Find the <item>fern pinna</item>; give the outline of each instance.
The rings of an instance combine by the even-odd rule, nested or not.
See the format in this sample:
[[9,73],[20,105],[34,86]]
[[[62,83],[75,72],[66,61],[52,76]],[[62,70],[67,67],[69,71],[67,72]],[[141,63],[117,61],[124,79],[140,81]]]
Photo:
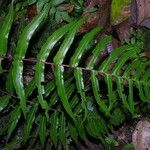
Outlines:
[[[23,79],[24,61],[29,45],[31,38],[35,35],[37,30],[39,30],[47,16],[51,4],[46,4],[42,12],[31,21],[24,29],[20,36],[13,56],[14,60],[8,74],[6,84],[5,86],[8,94],[4,95],[0,98],[0,114],[1,120],[5,120],[3,114],[7,108],[9,111],[5,117],[6,123],[0,126],[0,135],[2,136],[7,135],[7,140],[9,143],[3,149],[10,149],[19,143],[26,145],[29,141],[33,147],[38,137],[41,143],[41,147],[44,148],[49,141],[48,140],[50,137],[50,148],[54,147],[57,149],[68,149],[71,142],[78,144],[80,139],[86,142],[89,136],[89,135],[99,140],[106,146],[106,141],[104,140],[108,135],[111,127],[105,125],[108,123],[114,126],[119,124],[112,121],[117,118],[113,113],[117,110],[119,118],[119,123],[121,123],[124,112],[130,113],[134,117],[137,113],[137,99],[140,99],[142,103],[149,104],[150,100],[150,87],[149,80],[150,76],[149,69],[150,63],[146,58],[139,45],[133,44],[126,44],[116,49],[104,60],[102,60],[98,63],[101,56],[106,46],[111,42],[112,38],[111,36],[106,36],[97,43],[90,47],[95,38],[102,30],[100,27],[95,28],[84,35],[78,43],[75,43],[75,39],[80,28],[84,23],[85,19],[78,20],[65,25],[58,29],[51,35],[48,38],[37,55],[35,69],[35,75],[28,85],[24,85]],[[7,16],[0,30],[0,53],[1,57],[5,56],[7,52],[8,37],[14,18],[14,6],[12,2]],[[55,55],[49,58],[54,69],[54,76],[52,80],[48,82],[45,82],[45,65],[48,64],[47,60],[51,54],[51,53],[55,51]],[[14,139],[21,125],[23,131],[18,139]],[[88,52],[88,61],[83,61],[84,57]],[[137,98],[135,100],[135,89],[137,94],[136,93]],[[2,67],[0,72],[3,73]],[[66,68],[70,68],[69,72]],[[85,79],[87,75],[89,79]],[[18,97],[14,99],[14,95]],[[32,141],[29,140],[33,137]]]

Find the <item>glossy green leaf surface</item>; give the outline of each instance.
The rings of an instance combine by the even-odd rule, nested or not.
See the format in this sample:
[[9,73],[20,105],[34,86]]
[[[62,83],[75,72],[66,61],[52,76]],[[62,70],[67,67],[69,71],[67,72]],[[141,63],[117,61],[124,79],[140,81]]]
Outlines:
[[74,55],[72,56],[70,61],[70,65],[74,67],[77,67],[81,58],[83,54],[87,48],[89,44],[100,30],[102,30],[98,27],[94,29],[85,35],[80,42],[79,45],[75,51]]
[[38,104],[36,104],[38,103],[34,104],[34,107],[33,105],[29,113],[28,114],[26,122],[24,128],[24,135],[23,140],[25,144],[30,137],[30,133],[33,125],[34,119],[35,121],[35,116],[38,108]]
[[58,94],[63,105],[65,109],[69,115],[73,120],[74,121],[75,121],[75,117],[73,113],[70,105],[68,99],[68,97],[67,97],[64,85],[63,72],[64,74],[64,67],[62,66],[57,65],[56,67],[55,65],[55,77]]
[[8,38],[9,36],[10,30],[12,26],[12,24],[14,20],[15,11],[14,10],[14,6],[13,1],[10,5],[10,7],[7,15],[5,19],[1,28],[0,29],[1,36],[0,37],[0,56],[5,55],[7,51]]
[[51,115],[50,122],[50,126],[51,124],[50,129],[50,135],[51,139],[55,146],[56,147],[57,147],[58,139],[58,127],[59,125],[58,114],[59,113],[55,112]]
[[16,58],[13,63],[12,76],[15,89],[20,100],[21,107],[25,117],[26,117],[26,98],[24,88],[22,76],[23,70],[23,64],[22,60],[18,60],[21,58],[24,58],[29,44],[29,42],[35,32],[39,26],[45,18],[46,17],[50,6],[47,4],[44,8],[44,9],[38,16],[33,19],[31,23],[26,26],[26,27],[23,31],[19,40],[17,46],[15,53],[15,58]]
[[[126,117],[132,119],[143,112],[147,115],[145,112],[149,107],[150,99],[150,62],[147,58],[145,53],[141,47],[141,42],[137,43],[132,41],[114,49],[106,56],[104,56],[110,46],[113,45],[113,38],[108,32],[103,37],[103,29],[96,27],[85,33],[81,33],[82,28],[85,24],[86,20],[82,18],[69,22],[66,14],[63,9],[65,1],[46,1],[46,6],[42,0],[35,1],[30,0],[28,4],[36,4],[31,6],[38,6],[36,16],[30,20],[30,23],[26,22],[24,28],[24,22],[20,24],[22,31],[17,35],[15,35],[15,43],[12,39],[10,32],[13,20],[9,11],[4,20],[7,26],[8,37],[1,36],[0,40],[4,38],[8,43],[12,50],[12,63],[9,72],[2,73],[2,84],[6,80],[1,91],[0,106],[0,136],[8,141],[8,149],[18,143],[13,138],[14,136],[18,138],[22,137],[21,145],[27,149],[35,147],[39,142],[39,149],[69,149],[71,145],[80,144],[81,139],[84,144],[91,139],[96,140],[104,146],[108,150],[106,143],[114,144],[113,140],[108,134],[125,121]],[[65,23],[63,20],[56,28],[51,22],[53,17],[57,17],[58,21],[66,19]],[[18,2],[12,7],[24,7],[17,5],[25,4],[22,2]],[[79,4],[73,1],[74,8],[76,11]],[[47,16],[53,12],[58,15],[52,16]],[[30,55],[35,57],[30,60]],[[144,110],[139,110],[142,105]],[[61,13],[57,10],[63,10]],[[3,143],[1,145],[7,148]],[[65,15],[64,18],[60,15]],[[6,42],[3,44],[6,46]],[[7,75],[5,80],[5,74]]]
[[46,133],[47,135],[46,131],[47,125],[46,127],[47,122],[46,124],[46,118],[47,117],[43,116],[40,118],[39,129],[39,135],[42,146],[44,148],[46,137]]
[[6,108],[9,102],[9,96],[4,96],[0,97],[0,112]]
[[8,129],[8,133],[7,138],[9,139],[11,136],[16,127],[21,116],[21,111],[19,106],[17,107],[13,110],[13,111],[11,115],[11,119],[9,128]]

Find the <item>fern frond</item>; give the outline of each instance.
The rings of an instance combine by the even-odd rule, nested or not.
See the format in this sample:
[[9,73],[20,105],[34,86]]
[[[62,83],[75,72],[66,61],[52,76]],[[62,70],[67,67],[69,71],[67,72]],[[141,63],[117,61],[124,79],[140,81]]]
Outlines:
[[[27,51],[30,41],[37,30],[44,20],[50,7],[48,3],[40,14],[36,17],[33,20],[23,31],[18,42],[13,63],[8,76],[9,81],[7,81],[6,87],[7,91],[13,94],[17,94],[18,98],[13,103],[15,106],[13,112],[12,109],[9,114],[12,118],[6,126],[0,130],[0,135],[4,135],[4,132],[7,131],[9,141],[18,125],[19,120],[22,116],[21,109],[25,118],[25,122],[23,136],[23,144],[27,143],[29,139],[34,133],[32,130],[34,124],[38,129],[37,134],[41,143],[43,148],[45,147],[46,139],[51,137],[52,144],[56,149],[62,147],[67,150],[68,144],[67,140],[70,138],[78,145],[79,138],[86,142],[89,135],[104,142],[104,140],[108,132],[105,120],[108,122],[112,122],[117,119],[113,116],[116,116],[111,112],[117,112],[115,106],[121,103],[124,109],[133,115],[135,115],[137,110],[136,100],[134,94],[136,88],[139,92],[139,97],[142,103],[150,103],[150,85],[149,83],[150,73],[149,69],[150,63],[144,56],[141,49],[135,44],[126,44],[116,49],[104,60],[100,60],[100,55],[102,55],[105,48],[112,40],[112,36],[107,36],[100,40],[95,46],[89,47],[96,36],[101,30],[99,26],[84,35],[77,45],[74,46],[76,35],[81,26],[84,24],[84,18],[66,25],[57,30],[46,40],[38,54],[35,67],[35,74],[31,82],[25,87],[23,83],[23,61]],[[54,69],[54,78],[49,82],[45,83],[45,65],[48,58],[54,49],[55,50],[53,58],[51,58]],[[2,96],[0,104],[0,111],[3,112],[7,107],[10,102],[10,97],[6,96]],[[89,56],[89,60],[84,67],[79,66],[84,58],[83,56],[88,52]],[[84,72],[90,75],[88,81],[84,79]],[[67,55],[69,57],[67,61],[70,65],[64,64]],[[71,71],[65,71],[66,67],[71,69]],[[123,113],[120,108],[119,110],[124,119]],[[20,100],[20,107],[18,104],[18,99]],[[101,64],[97,64],[97,62],[101,62]],[[35,97],[34,93],[38,93]],[[103,94],[105,94],[105,98],[103,98]],[[50,135],[46,134],[50,131]]]
[[44,8],[44,10],[36,17],[33,20],[28,26],[26,26],[22,33],[17,45],[17,47],[15,53],[15,59],[13,63],[12,73],[12,77],[15,89],[17,94],[20,99],[20,104],[25,117],[26,117],[26,98],[24,88],[22,76],[23,70],[23,63],[20,59],[24,58],[29,44],[29,42],[35,32],[40,25],[44,20],[48,13],[50,7],[48,3]]
[[8,129],[8,133],[7,137],[8,141],[11,136],[16,127],[21,116],[21,113],[20,106],[16,106],[18,107],[15,107],[11,114],[11,118],[10,125]]
[[38,109],[38,105],[36,102],[32,107],[29,113],[28,114],[27,118],[25,123],[23,136],[25,137],[23,137],[24,143],[26,143],[30,136],[31,128],[32,130],[33,122],[34,122],[36,113]]
[[39,135],[42,146],[44,148],[45,143],[46,139],[46,130],[47,126],[45,125],[47,125],[46,118],[45,116],[41,116],[39,126]]
[[54,112],[51,116],[50,120],[51,124],[50,129],[50,136],[52,141],[55,146],[55,149],[57,147],[58,139],[58,127],[59,123],[58,116],[58,112]]

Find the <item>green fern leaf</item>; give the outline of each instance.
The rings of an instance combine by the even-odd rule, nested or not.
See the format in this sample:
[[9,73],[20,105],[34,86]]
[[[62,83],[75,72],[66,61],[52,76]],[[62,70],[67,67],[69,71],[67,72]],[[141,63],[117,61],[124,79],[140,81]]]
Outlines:
[[131,61],[131,65],[130,63],[129,65],[124,72],[123,76],[126,78],[128,78],[131,74],[132,71],[136,69],[136,71],[139,66],[141,62],[139,61],[141,60],[135,59],[132,63]]
[[53,80],[49,82],[45,85],[45,90],[44,97],[48,97],[46,96],[50,95],[51,92],[56,88],[54,80]]
[[66,131],[67,133],[66,129],[67,131],[66,126],[66,121],[65,117],[63,113],[61,113],[59,121],[60,123],[58,124],[61,124],[58,134],[59,134],[59,137],[61,144],[62,142],[63,148],[67,150],[68,149],[67,140],[67,135]]
[[78,133],[76,128],[77,127],[73,126],[70,122],[68,126],[69,130],[69,132],[71,137],[75,142],[77,146],[78,144]]
[[[87,138],[85,129],[83,121],[81,117],[77,117],[76,127],[78,131],[79,135],[79,136],[83,141],[87,141]],[[80,107],[81,109],[81,106]]]
[[3,147],[3,150],[10,150],[14,149],[16,145],[21,144],[22,140],[20,139],[13,139],[11,142],[6,144],[7,145]]
[[109,113],[113,107],[113,103],[114,104],[116,99],[113,89],[113,85],[112,76],[108,75],[106,75],[105,79],[107,83],[108,89],[108,93],[109,105],[109,109],[108,107]]
[[46,126],[47,122],[46,121],[46,117],[45,116],[41,116],[39,126],[39,135],[42,146],[44,148],[45,143],[46,139]]
[[73,25],[70,29],[70,30],[61,46],[56,55],[54,58],[54,63],[58,65],[59,63],[59,65],[63,63],[64,58],[72,43],[75,37],[75,35],[77,31],[81,26],[84,22],[84,20],[82,19],[80,20]]
[[6,54],[7,50],[8,37],[9,37],[10,30],[12,26],[12,24],[14,20],[14,16],[15,14],[13,2],[12,2],[10,6],[9,11],[6,17],[5,18],[5,19],[2,26],[1,25],[0,32],[1,33],[0,40],[0,56],[4,56]]
[[122,109],[116,108],[113,113],[112,115],[112,119],[111,117],[110,121],[113,125],[118,126],[122,123],[123,123],[123,122],[125,119],[124,113],[120,110]]
[[136,52],[134,48],[133,49],[130,49],[130,51],[128,51],[123,55],[121,57],[118,61],[119,62],[115,64],[117,65],[113,68],[112,75],[118,75],[120,72],[120,70],[127,61],[131,58],[133,58],[133,56],[137,53],[137,49],[136,48]]
[[107,36],[105,37],[97,44],[95,48],[92,52],[92,57],[87,65],[87,67],[85,68],[92,69],[93,69],[95,64],[96,64],[97,59],[98,59],[100,54],[102,53],[104,49],[109,43],[112,39],[112,37],[111,36]]
[[21,111],[19,106],[15,107],[15,108],[11,114],[11,118],[10,125],[8,129],[8,133],[7,138],[9,140],[12,134],[16,127],[21,116]]
[[103,101],[99,95],[100,88],[99,85],[97,77],[96,78],[97,72],[96,71],[92,71],[91,73],[91,77],[92,87],[94,95],[95,98],[97,103],[102,110],[106,115],[106,116],[109,115],[110,117],[110,113],[108,108],[104,101]]
[[101,31],[101,28],[98,27],[94,29],[85,35],[80,42],[79,45],[75,51],[74,55],[71,57],[70,64],[72,67],[77,67],[79,63],[81,57],[87,48],[89,44],[93,39],[97,33]]
[[[150,85],[149,84],[145,84],[144,87],[144,89],[146,97],[150,99]],[[150,77],[150,70],[147,70],[147,71],[143,77],[143,81],[144,83],[148,83],[148,81]],[[150,102],[150,101],[149,100],[149,102]]]
[[[123,80],[119,77],[116,79],[118,92],[119,96],[121,99],[123,103],[124,107],[130,111],[130,109],[127,99],[127,95],[125,95],[124,90],[124,88],[122,84]],[[131,90],[131,92],[132,92],[132,91]]]
[[30,82],[25,88],[25,94],[27,98],[30,96],[35,89],[36,88],[35,83],[35,79],[33,78],[31,82],[30,80]]
[[22,76],[23,70],[23,64],[22,60],[18,60],[21,58],[24,58],[29,44],[29,42],[35,32],[39,26],[43,21],[47,15],[49,9],[49,5],[46,5],[44,9],[38,16],[34,18],[32,22],[24,29],[18,42],[15,54],[15,58],[16,58],[13,63],[12,74],[14,86],[16,90],[16,92],[18,96],[21,101],[20,100],[21,107],[25,117],[26,117],[26,98],[24,88]]
[[0,112],[4,110],[7,106],[9,103],[9,101],[10,97],[8,96],[3,96],[1,97],[0,98]]
[[42,87],[41,82],[44,82],[44,63],[49,55],[49,54],[52,50],[56,43],[62,38],[65,33],[66,35],[66,33],[72,24],[73,23],[69,24],[65,26],[64,26],[56,31],[50,36],[46,42],[42,47],[40,52],[39,53],[37,57],[38,63],[36,65],[36,69],[35,78],[36,84],[38,88],[39,93],[41,96],[44,92],[43,85]]
[[58,94],[63,105],[66,111],[73,120],[75,123],[75,117],[71,109],[71,107],[68,101],[68,100],[65,89],[64,85],[64,81],[63,77],[64,67],[62,66],[55,66],[55,76],[56,80],[55,78],[57,88]]
[[133,46],[134,45],[124,45],[116,49],[111,53],[110,57],[107,57],[109,58],[104,61],[103,62],[100,66],[99,70],[103,71],[101,72],[106,72],[109,68],[111,63],[115,63],[113,62],[122,54],[124,54],[124,52],[129,51],[135,49]]
[[135,114],[135,105],[133,93],[133,81],[131,80],[129,80],[129,94],[128,98],[129,110],[131,113],[131,114]]
[[50,136],[53,143],[56,149],[57,146],[58,140],[58,124],[59,126],[58,114],[59,113],[55,112],[51,115],[50,122]]
[[82,104],[81,103],[83,110],[84,108],[84,117],[83,122],[84,122],[87,116],[87,110],[86,101],[85,90],[84,86],[83,77],[82,77],[83,75],[82,70],[80,68],[76,68],[78,69],[75,69],[74,74],[76,80],[76,84],[78,91],[81,96]]
[[97,113],[93,111],[89,112],[87,119],[86,125],[86,129],[89,134],[90,135],[95,138],[99,139],[100,137],[105,135],[107,132],[107,127],[104,125],[106,124],[102,118]]
[[30,136],[31,128],[32,130],[33,122],[34,122],[36,113],[38,108],[38,104],[36,102],[32,107],[29,113],[28,114],[25,124],[24,128],[24,132],[23,136],[24,134],[23,139],[24,143],[26,143]]

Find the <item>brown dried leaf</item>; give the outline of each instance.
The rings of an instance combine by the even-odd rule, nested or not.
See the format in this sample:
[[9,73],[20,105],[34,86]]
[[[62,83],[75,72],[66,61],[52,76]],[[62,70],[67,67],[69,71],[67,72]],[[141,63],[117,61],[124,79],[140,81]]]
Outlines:
[[145,52],[146,59],[147,57],[150,61],[150,52]]
[[139,121],[132,136],[132,140],[136,150],[149,150],[150,148],[150,123],[147,121]]
[[72,4],[62,4],[58,6],[61,7],[69,13],[70,13],[74,10],[75,6]]
[[95,27],[98,25],[99,17],[99,13],[97,12],[94,13],[85,15],[87,16],[85,17],[88,18],[85,24],[80,28],[79,33],[83,33],[86,32]]
[[150,17],[150,0],[136,0],[137,13],[136,11],[137,14],[136,17],[137,15],[137,21],[136,19],[137,25],[139,25],[144,21],[142,20],[146,19]]
[[[93,28],[97,26],[101,26],[102,28],[106,28],[107,26],[110,22],[110,11],[111,7],[110,3],[111,4],[110,0],[93,0],[95,1],[91,1],[91,2],[85,10],[85,13],[82,15],[87,18],[88,18],[86,22],[81,28],[79,32],[81,33],[86,32]],[[90,8],[96,5],[98,6],[98,10],[96,12],[92,13],[87,13]]]
[[33,5],[29,6],[27,11],[28,19],[31,21],[37,14],[37,9],[36,5]]
[[105,4],[109,1],[111,0],[86,0],[84,4],[86,8],[87,7],[91,7],[96,6],[96,5],[101,6]]
[[130,33],[131,25],[129,19],[128,19],[124,21],[118,25],[116,27],[119,38],[122,44],[125,42],[129,41],[129,40],[131,36],[131,31]]

